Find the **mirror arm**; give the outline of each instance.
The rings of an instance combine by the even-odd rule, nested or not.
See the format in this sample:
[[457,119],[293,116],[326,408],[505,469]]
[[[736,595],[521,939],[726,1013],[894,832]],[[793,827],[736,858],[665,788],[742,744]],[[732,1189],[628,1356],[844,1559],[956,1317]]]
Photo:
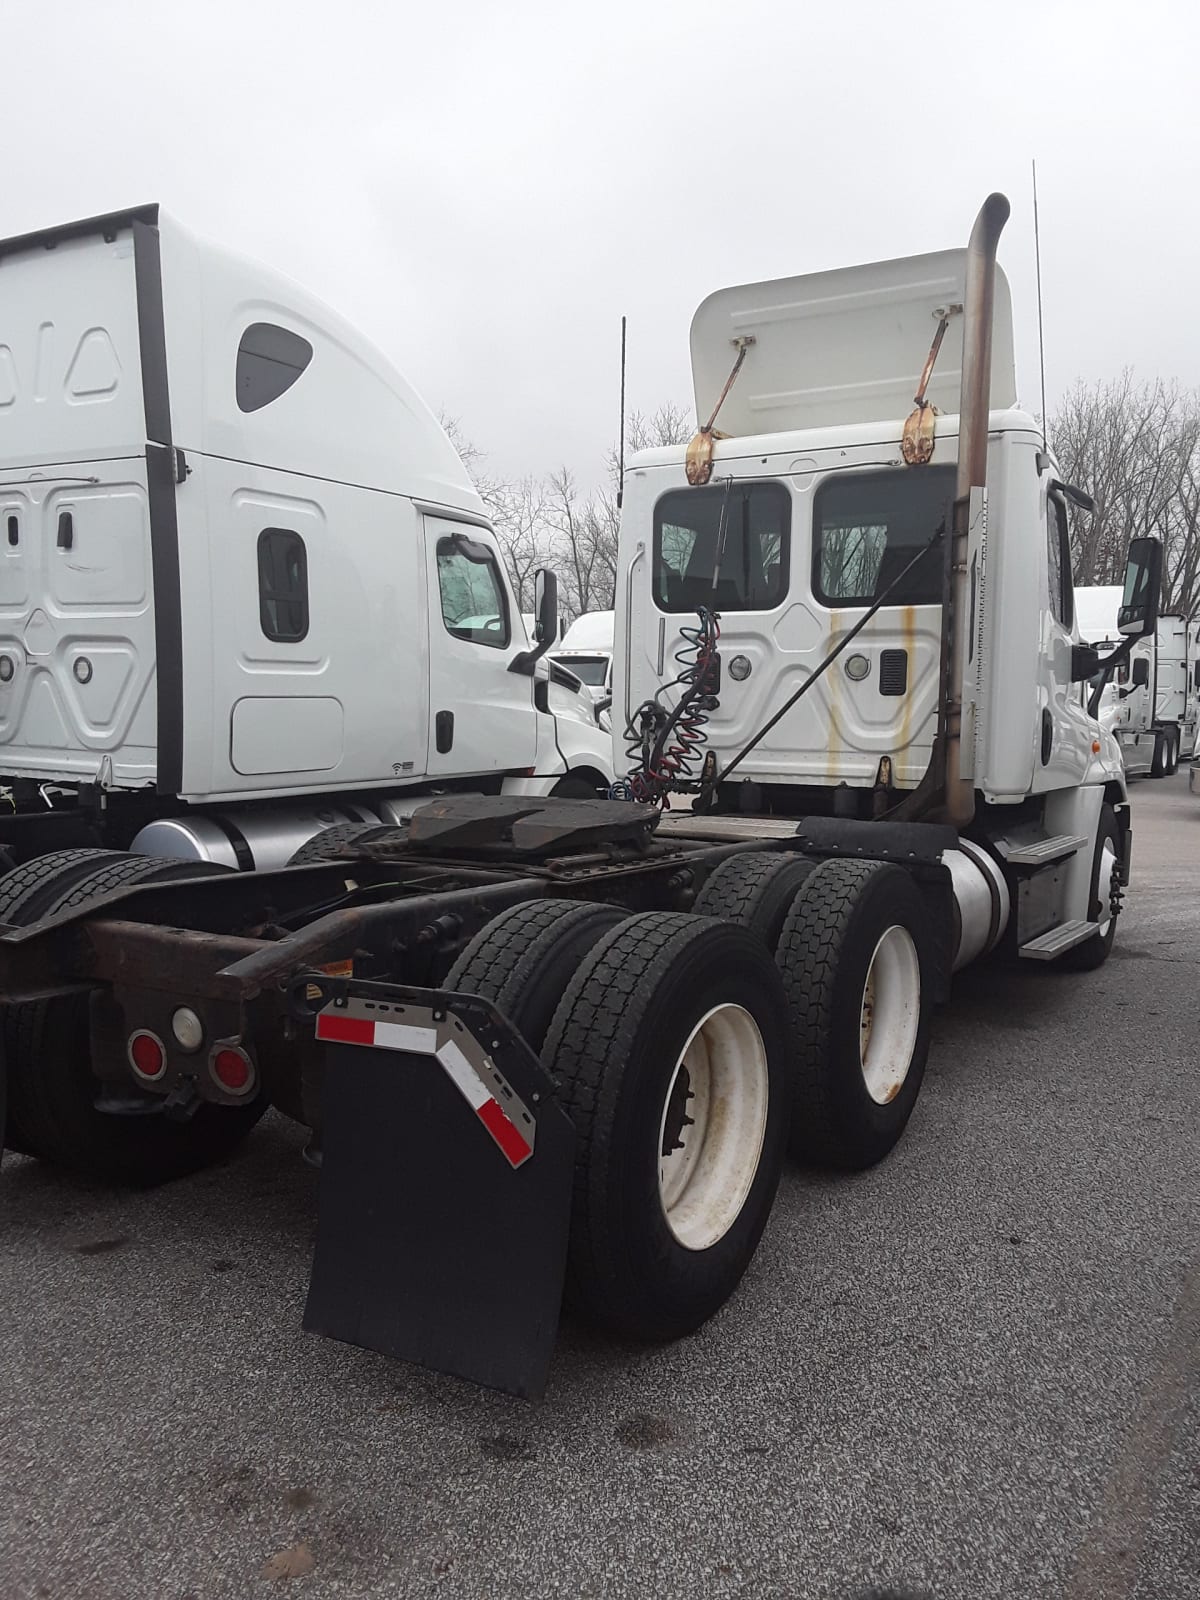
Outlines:
[[1095,502],[1091,495],[1077,486],[1068,484],[1060,480],[1056,479],[1051,481],[1049,488],[1051,493],[1059,493],[1079,508],[1087,512],[1095,512]]
[[1100,683],[1094,687],[1088,702],[1088,714],[1093,717],[1097,716],[1102,695],[1109,682],[1116,667],[1127,661],[1133,644],[1137,641],[1132,638],[1126,638],[1106,657],[1099,662],[1099,669],[1103,674]]
[[507,671],[527,676],[533,676],[536,663],[551,647],[553,640],[549,639],[538,642],[532,650],[523,651],[518,653],[509,664]]

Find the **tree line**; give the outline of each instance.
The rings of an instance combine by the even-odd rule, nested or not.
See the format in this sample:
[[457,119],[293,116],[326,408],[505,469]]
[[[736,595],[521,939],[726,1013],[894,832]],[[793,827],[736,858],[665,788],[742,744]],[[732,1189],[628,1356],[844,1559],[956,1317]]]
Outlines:
[[1162,609],[1191,617],[1200,606],[1200,393],[1163,380],[1137,381],[1128,369],[1117,379],[1072,387],[1050,420],[1048,436],[1065,480],[1086,490],[1095,501],[1093,513],[1069,507],[1074,579],[1077,585],[1117,584],[1123,580],[1128,540],[1150,534],[1163,543]]
[[[1065,480],[1087,491],[1095,501],[1093,513],[1069,506],[1074,581],[1078,586],[1121,583],[1130,538],[1155,535],[1164,546],[1162,608],[1189,616],[1200,610],[1200,393],[1161,379],[1137,380],[1128,368],[1116,379],[1074,384],[1048,420],[1048,440]],[[612,608],[617,568],[619,458],[616,445],[607,453],[605,478],[599,489],[585,493],[566,465],[542,478],[531,476],[510,482],[491,475],[484,455],[463,437],[454,419],[442,418],[490,513],[522,611],[532,611],[534,575],[539,567],[552,564],[559,574],[564,613],[572,618],[584,612]],[[626,453],[649,447],[685,443],[695,430],[689,410],[667,402],[650,414],[632,413],[626,431]]]
[[[590,611],[612,609],[616,579],[619,523],[618,491],[620,472],[619,448],[614,444],[606,454],[604,478],[598,490],[582,491],[575,474],[565,465],[543,478],[532,476],[507,481],[491,474],[485,454],[464,437],[455,418],[442,417],[442,423],[464,462],[491,517],[522,612],[533,611],[534,578],[539,567],[552,566],[559,576],[561,609],[568,620]],[[647,448],[685,443],[696,430],[685,408],[666,402],[649,414],[634,411],[626,420],[626,455]]]

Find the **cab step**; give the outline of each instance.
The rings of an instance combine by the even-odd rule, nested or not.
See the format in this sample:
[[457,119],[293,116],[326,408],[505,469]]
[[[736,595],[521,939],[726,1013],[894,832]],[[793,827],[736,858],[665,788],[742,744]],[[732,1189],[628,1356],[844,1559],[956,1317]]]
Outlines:
[[1089,939],[1099,931],[1099,923],[1083,920],[1072,920],[1052,929],[1020,947],[1019,954],[1022,958],[1038,960],[1051,960]]
[[[1008,864],[1018,866],[1042,866],[1065,858],[1075,853],[1089,842],[1086,836],[1062,835],[1049,837],[1011,849],[1006,854]],[[1000,848],[1004,854],[1002,844]]]

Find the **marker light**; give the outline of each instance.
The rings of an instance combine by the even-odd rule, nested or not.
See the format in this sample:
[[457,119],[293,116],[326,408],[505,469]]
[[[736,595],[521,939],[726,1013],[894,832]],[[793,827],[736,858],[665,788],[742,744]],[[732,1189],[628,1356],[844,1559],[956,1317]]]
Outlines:
[[231,1094],[245,1094],[253,1087],[255,1076],[253,1065],[245,1052],[236,1048],[226,1047],[214,1052],[210,1065],[213,1076],[222,1089]]
[[128,1058],[136,1075],[145,1081],[156,1081],[164,1075],[166,1068],[166,1054],[162,1043],[156,1035],[147,1030],[138,1030],[131,1035],[127,1049]]

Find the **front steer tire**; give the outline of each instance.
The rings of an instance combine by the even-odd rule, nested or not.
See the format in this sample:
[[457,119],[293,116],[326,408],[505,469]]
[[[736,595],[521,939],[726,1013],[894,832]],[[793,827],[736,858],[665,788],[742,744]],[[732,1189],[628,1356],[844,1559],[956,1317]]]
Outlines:
[[[653,1342],[678,1338],[700,1327],[733,1293],[754,1253],[770,1211],[782,1169],[791,1104],[787,1006],[777,972],[760,940],[743,929],[688,915],[651,913],[631,917],[601,940],[583,963],[557,1008],[542,1057],[559,1082],[561,1101],[576,1127],[576,1163],[566,1284],[566,1303],[589,1322],[626,1337]],[[699,1111],[688,1127],[680,1119],[692,1096],[676,1107],[676,1087],[697,1087],[706,1062],[712,1063],[710,1082],[730,1092],[714,1094],[701,1140]],[[668,1212],[663,1167],[680,1158],[689,1160],[696,1192],[689,1183]],[[679,1078],[686,1045],[695,1077]],[[723,1190],[709,1179],[713,1171],[733,1178]],[[694,1137],[710,1168],[684,1146]],[[693,1242],[685,1245],[675,1230],[687,1227]],[[739,1055],[738,1039],[758,1041]],[[745,1087],[746,1113],[739,1110],[739,1092]],[[710,1033],[715,1019],[725,1038]]]
[[[1122,838],[1113,807],[1106,802],[1101,808],[1094,851],[1089,895],[1088,920],[1101,923],[1107,911],[1107,924],[1088,939],[1065,953],[1055,965],[1070,971],[1089,971],[1098,969],[1108,958],[1114,942],[1118,915],[1113,912],[1114,899],[1119,913],[1120,899],[1120,885],[1115,880],[1122,853]],[[1112,861],[1105,882],[1104,861],[1106,845]]]

